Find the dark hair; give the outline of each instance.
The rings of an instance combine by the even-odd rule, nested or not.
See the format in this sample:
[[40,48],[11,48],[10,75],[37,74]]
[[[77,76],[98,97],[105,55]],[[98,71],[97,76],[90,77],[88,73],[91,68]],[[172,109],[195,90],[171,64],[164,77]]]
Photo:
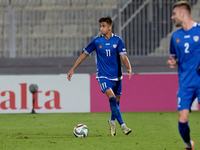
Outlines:
[[190,3],[189,3],[186,1],[178,1],[180,2],[176,2],[173,6],[173,9],[177,7],[182,7],[183,5],[184,9],[186,9],[191,15],[191,7]]
[[99,23],[105,22],[110,25],[112,25],[113,22],[110,16],[106,16],[108,17],[103,17],[99,19]]

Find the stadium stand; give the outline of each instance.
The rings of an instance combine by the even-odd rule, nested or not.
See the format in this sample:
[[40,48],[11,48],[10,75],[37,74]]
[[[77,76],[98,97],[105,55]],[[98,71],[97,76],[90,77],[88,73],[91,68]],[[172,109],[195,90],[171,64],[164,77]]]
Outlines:
[[[99,35],[99,28],[98,19],[103,16],[110,16],[114,19],[113,32],[121,36],[124,41],[135,73],[142,72],[167,72],[169,71],[174,72],[177,70],[168,70],[165,64],[165,61],[168,57],[168,44],[164,39],[173,29],[173,23],[170,18],[173,4],[176,0],[171,1],[165,0],[93,0],[0,0],[0,63],[0,74],[30,74],[59,73],[66,73],[71,65],[81,53],[83,48],[89,43],[92,38]],[[81,73],[85,72],[92,73],[96,72],[93,55],[88,58],[77,73]],[[189,0],[194,7],[194,13],[198,15],[199,11],[199,1],[195,0]],[[16,50],[16,55],[13,57],[10,52],[13,44]],[[158,50],[157,47],[164,47],[163,50]],[[9,33],[14,30],[14,35]]]
[[[171,36],[174,31],[180,28],[176,27],[173,24],[172,29],[172,31],[165,36],[167,37],[162,38],[159,43],[159,46],[155,48],[155,52],[154,52],[148,55],[151,56],[159,56],[164,54],[165,55],[169,55],[169,51],[165,51],[168,50],[169,50],[170,42]],[[191,14],[194,21],[198,22],[199,24],[200,22],[200,1],[196,1],[195,5],[193,5]]]

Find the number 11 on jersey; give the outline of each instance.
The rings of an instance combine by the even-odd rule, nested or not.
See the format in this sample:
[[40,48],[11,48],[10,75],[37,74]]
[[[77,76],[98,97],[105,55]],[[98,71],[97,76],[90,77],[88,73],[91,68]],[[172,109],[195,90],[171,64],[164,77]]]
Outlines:
[[106,49],[106,56],[108,57],[112,56],[111,55],[110,49]]

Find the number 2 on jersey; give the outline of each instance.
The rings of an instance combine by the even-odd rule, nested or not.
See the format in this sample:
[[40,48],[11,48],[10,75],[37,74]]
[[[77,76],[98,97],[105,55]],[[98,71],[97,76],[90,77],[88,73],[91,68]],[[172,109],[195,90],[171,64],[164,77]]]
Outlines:
[[180,102],[181,104],[181,97],[178,97],[177,102],[177,106],[180,107],[181,107]]
[[184,44],[185,48],[185,53],[189,53],[189,49],[188,51],[189,47],[189,43],[186,43]]

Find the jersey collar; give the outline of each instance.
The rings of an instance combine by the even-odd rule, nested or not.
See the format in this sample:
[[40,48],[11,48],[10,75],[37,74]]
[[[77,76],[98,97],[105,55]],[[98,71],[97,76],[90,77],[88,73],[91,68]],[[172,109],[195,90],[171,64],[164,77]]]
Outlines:
[[197,22],[194,22],[193,28],[194,27],[196,27],[197,26]]
[[[113,35],[115,34],[111,33],[111,37],[115,36]],[[103,34],[101,34],[101,37],[103,37]]]

